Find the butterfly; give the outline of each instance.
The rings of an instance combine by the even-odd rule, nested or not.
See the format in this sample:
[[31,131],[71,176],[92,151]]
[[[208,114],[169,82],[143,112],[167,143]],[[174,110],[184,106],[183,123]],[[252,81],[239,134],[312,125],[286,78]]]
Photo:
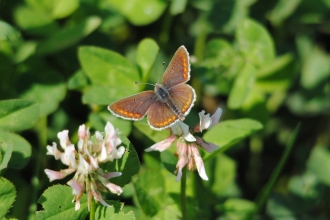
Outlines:
[[164,73],[161,84],[156,83],[153,91],[149,90],[124,98],[109,105],[108,110],[114,115],[127,120],[140,120],[147,114],[148,123],[151,128],[157,130],[161,130],[170,127],[179,120],[183,121],[193,106],[196,99],[196,94],[193,88],[185,83],[190,80],[190,69],[189,54],[184,46],[180,46],[176,52]]

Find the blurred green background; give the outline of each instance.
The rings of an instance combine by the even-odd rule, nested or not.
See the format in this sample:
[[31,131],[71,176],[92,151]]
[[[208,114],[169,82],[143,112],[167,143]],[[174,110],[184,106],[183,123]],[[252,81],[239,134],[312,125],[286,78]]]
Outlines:
[[[301,127],[283,168],[255,218],[262,219],[330,219],[330,25],[330,0],[172,0],[0,0],[0,100],[19,99],[30,100],[38,104],[40,111],[36,119],[36,124],[17,129],[10,129],[24,138],[25,159],[16,164],[12,163],[2,175],[14,183],[18,196],[9,215],[21,219],[42,208],[35,203],[42,193],[50,185],[43,172],[44,168],[60,169],[51,158],[45,156],[45,146],[56,140],[57,132],[69,128],[72,140],[76,139],[78,126],[84,123],[93,129],[102,131],[106,121],[110,121],[128,136],[139,155],[144,171],[159,163],[159,153],[144,153],[144,149],[165,137],[166,133],[154,132],[145,128],[144,123],[133,123],[113,117],[105,108],[112,102],[145,89],[143,85],[134,85],[134,81],[155,83],[164,70],[162,62],[166,67],[178,46],[185,45],[191,56],[192,77],[189,83],[196,89],[197,101],[186,122],[192,127],[198,120],[198,112],[203,109],[212,114],[218,106],[224,109],[221,121],[244,118],[256,119],[264,128],[243,141],[234,144],[206,163],[210,181],[203,184],[206,194],[192,190],[189,194],[197,212],[198,219],[244,219],[260,201],[262,189],[269,180],[281,158],[292,132],[299,122]],[[137,219],[153,217],[154,213],[138,210],[138,198],[134,198],[133,187],[129,185],[120,200],[137,212]],[[174,176],[166,171],[163,175],[167,182],[174,182]],[[0,138],[15,134],[2,132]],[[177,186],[169,185],[168,193]],[[187,177],[195,180],[199,176],[192,175]]]

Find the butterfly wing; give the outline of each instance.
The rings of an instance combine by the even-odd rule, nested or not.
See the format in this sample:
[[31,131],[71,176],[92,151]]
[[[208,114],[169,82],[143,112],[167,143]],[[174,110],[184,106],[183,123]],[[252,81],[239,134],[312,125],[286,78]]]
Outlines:
[[162,83],[166,88],[169,88],[182,83],[187,82],[190,78],[190,70],[189,55],[185,47],[184,46],[180,46],[178,50],[176,51],[163,76]]
[[152,105],[148,113],[148,122],[151,128],[155,129],[156,130],[161,130],[168,127],[172,125],[177,121],[179,120],[178,116],[164,103],[159,100],[156,100]]
[[121,100],[115,102],[108,106],[108,110],[113,114],[124,119],[131,120],[139,120],[143,118],[146,114],[151,106],[155,102],[156,98],[154,91],[148,90],[129,97],[127,97]]
[[180,84],[178,85],[177,85],[168,89],[169,94],[171,98],[177,106],[182,113],[182,114],[186,116],[190,111],[196,99],[196,95],[194,89],[190,86],[186,84]]

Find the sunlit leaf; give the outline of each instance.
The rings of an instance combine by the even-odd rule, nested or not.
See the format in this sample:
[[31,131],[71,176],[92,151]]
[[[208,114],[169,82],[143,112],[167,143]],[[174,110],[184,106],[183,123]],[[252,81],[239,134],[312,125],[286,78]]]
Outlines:
[[114,7],[119,11],[133,24],[138,26],[142,25],[146,25],[151,23],[158,19],[161,16],[165,9],[167,5],[166,1],[158,0],[123,0],[119,1],[115,0],[106,0]]
[[109,207],[103,206],[103,205],[99,203],[97,206],[95,213],[95,219],[102,220],[109,220],[107,219],[116,220],[136,220],[136,218],[133,212],[134,211],[131,211],[125,214],[122,210],[124,203],[122,203],[115,201],[105,201],[110,205]]
[[12,205],[13,204],[16,197],[16,191],[15,187],[11,182],[6,179],[2,177],[0,177],[0,208],[1,206],[0,213],[0,218],[3,219],[4,219]]
[[245,138],[249,136],[262,129],[263,127],[261,123],[257,121],[250,119],[238,119],[234,120],[229,120],[221,122],[205,133],[203,137],[205,141],[213,143],[221,147],[211,154],[207,154],[204,158],[208,158],[213,155],[216,155],[216,152],[222,152],[237,143],[241,141]]
[[134,183],[137,198],[140,205],[144,213],[149,216],[153,216],[157,214],[157,212],[161,210],[160,209],[163,203],[165,195],[165,188],[164,179],[162,175],[158,172],[149,171],[145,171],[140,173],[137,180]]
[[330,171],[330,151],[328,150],[324,147],[323,147],[318,146],[314,147],[308,160],[307,165],[308,168],[320,181],[329,186],[330,184],[330,176],[328,175]]
[[136,59],[142,73],[142,78],[143,82],[147,82],[152,67],[156,59],[156,57],[158,53],[159,48],[157,44],[154,40],[147,38],[143,40],[138,44],[137,53],[137,55]]
[[18,6],[14,12],[14,18],[18,26],[22,29],[32,34],[36,35],[49,36],[54,33],[58,30],[58,26],[57,24],[50,15],[43,11],[35,9],[31,7],[27,6]]
[[76,220],[80,219],[84,219],[88,214],[87,200],[87,196],[84,194],[80,200],[80,209],[77,211],[75,211],[75,203],[72,202],[73,197],[72,192],[72,188],[66,186],[58,185],[54,185],[56,186],[49,187],[41,196],[38,201],[39,204],[42,205],[43,210],[37,211],[36,216],[36,220],[47,219],[76,219]]
[[292,14],[300,4],[301,0],[289,0],[291,1],[283,0],[279,0],[273,9],[269,14],[269,19],[273,24],[274,26],[278,26],[282,24],[283,21],[287,18],[292,15]]
[[93,84],[102,85],[117,86],[121,86],[126,87],[126,89],[134,88],[133,83],[136,81],[140,82],[140,78],[137,69],[127,59],[116,52],[96,47],[80,47],[78,54],[80,62],[85,72],[92,82]]
[[248,96],[249,93],[252,89],[254,84],[255,78],[255,71],[256,71],[254,67],[248,63],[246,63],[237,76],[234,83],[229,96],[228,105],[231,109],[235,109],[240,108]]
[[9,169],[10,168],[21,169],[25,167],[29,161],[30,159],[32,150],[31,149],[31,145],[25,139],[18,135],[13,133],[1,130],[0,131],[0,138],[1,142],[0,145],[0,149],[3,153],[4,152],[8,150],[4,149],[13,145],[12,157],[11,158],[8,164]]
[[0,148],[1,150],[2,148],[3,152],[0,150],[0,171],[8,167],[8,164],[12,156],[12,154],[14,147],[14,143],[8,141],[7,143],[3,142],[0,141]]
[[176,15],[184,12],[186,8],[188,1],[189,0],[175,0],[177,1],[172,1],[170,7],[170,12],[172,15]]
[[32,101],[25,100],[21,100],[17,99],[18,100],[10,100],[0,101],[0,128],[7,130],[16,131],[24,130],[29,128],[33,126],[39,118],[39,105],[36,103]]
[[246,60],[250,63],[256,66],[263,66],[267,65],[274,59],[275,53],[274,44],[272,39],[267,31],[265,27],[254,21],[249,19],[245,19],[244,21],[240,22],[236,29],[236,38],[238,45],[239,49],[243,54]]
[[[94,85],[87,88],[84,92],[82,100],[84,104],[85,103],[90,104],[107,105],[107,106],[114,102],[120,100],[118,99],[124,98],[128,96],[130,96],[137,92],[137,90],[138,86],[134,85],[133,83],[125,81],[128,83],[124,85],[119,84],[118,86]],[[131,84],[132,86],[130,87],[127,86]]]
[[136,128],[145,135],[152,140],[152,141],[157,142],[164,140],[169,136],[169,131],[167,130],[158,131],[151,129],[147,122],[145,120],[143,121],[135,122],[133,123]]
[[19,31],[17,30],[9,24],[5,22],[0,20],[0,41],[14,41],[19,40],[21,39]]
[[323,81],[327,79],[330,75],[330,56],[328,55],[323,51],[316,47],[309,51],[309,55],[306,59],[303,65],[302,70],[301,84],[306,88],[313,88],[317,86]]

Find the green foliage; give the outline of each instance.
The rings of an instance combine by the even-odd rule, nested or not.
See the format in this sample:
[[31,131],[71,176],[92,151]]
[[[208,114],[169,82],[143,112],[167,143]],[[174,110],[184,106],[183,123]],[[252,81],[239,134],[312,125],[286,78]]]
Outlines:
[[14,185],[9,181],[2,177],[0,177],[0,196],[1,194],[0,201],[0,217],[3,218],[4,218],[10,208],[14,202],[14,201],[16,197],[16,191]]
[[72,189],[67,186],[56,185],[51,187],[47,189],[39,199],[37,203],[41,204],[44,210],[38,211],[36,215],[36,219],[56,219],[61,218],[80,219],[85,218],[88,214],[87,200],[87,196],[83,195],[81,199],[81,206],[79,210],[75,212],[75,204],[71,202],[73,197],[72,194]]
[[[110,207],[96,203],[96,219],[184,219],[181,197],[181,182],[175,182],[178,157],[176,141],[166,150],[160,153],[143,151],[153,145],[169,137],[171,130],[156,131],[151,129],[145,119],[133,122],[124,120],[113,115],[106,109],[108,105],[120,99],[145,90],[154,90],[150,84],[158,83],[176,49],[183,44],[189,52],[191,65],[191,78],[188,83],[194,87],[198,98],[184,122],[192,128],[198,121],[198,112],[204,109],[211,114],[220,106],[224,111],[219,123],[210,129],[193,135],[201,136],[207,143],[214,143],[220,147],[210,154],[199,147],[209,181],[201,180],[196,170],[187,172],[186,197],[187,219],[283,219],[330,219],[327,209],[330,165],[330,139],[329,132],[330,92],[329,18],[330,0],[282,0],[264,1],[248,0],[224,1],[200,0],[119,0],[82,1],[76,0],[18,0],[0,2],[0,169],[1,173],[0,218],[55,219],[88,219],[87,196],[82,197],[80,211],[74,211],[72,188],[60,185],[52,186],[42,170],[49,168],[61,169],[59,161],[45,157],[46,146],[54,142],[58,143],[57,133],[63,130],[69,130],[71,143],[77,143],[77,127],[83,123],[93,132],[97,130],[102,132],[107,121],[111,122],[118,131],[126,151],[121,159],[101,167],[109,171],[122,171],[122,176],[111,179],[112,183],[124,187],[124,192],[120,197],[110,194],[103,194]],[[43,208],[37,214],[37,197]],[[300,132],[294,127],[301,122]],[[66,178],[60,184],[68,183]]]

